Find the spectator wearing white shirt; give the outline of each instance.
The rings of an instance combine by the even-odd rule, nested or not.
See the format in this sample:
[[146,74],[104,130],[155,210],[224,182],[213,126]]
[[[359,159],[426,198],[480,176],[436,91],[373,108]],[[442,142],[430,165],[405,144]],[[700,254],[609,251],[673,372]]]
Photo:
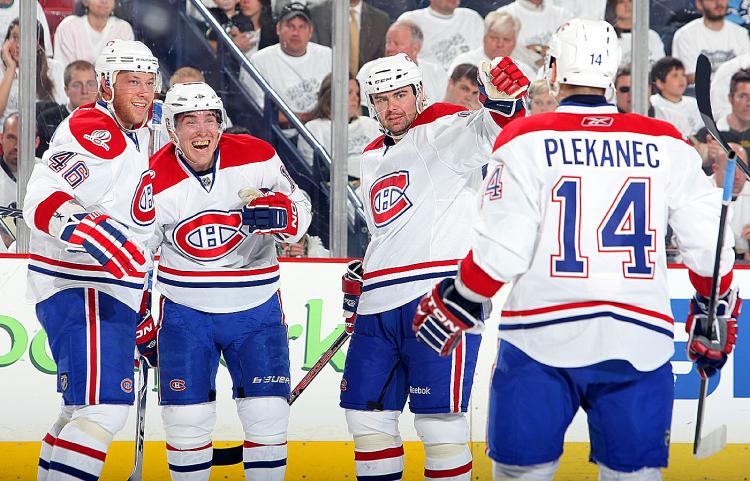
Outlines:
[[[491,62],[496,57],[510,56],[515,48],[518,34],[521,27],[520,21],[510,13],[494,11],[487,14],[484,21],[483,46],[458,55],[452,62],[449,72],[453,72],[459,64],[472,64],[480,68],[483,61]],[[537,69],[531,67],[518,60],[513,59],[526,76],[531,79],[535,78]]]
[[734,23],[724,20],[727,12],[727,0],[696,0],[696,7],[703,12],[703,16],[688,23],[676,31],[673,38],[672,51],[672,56],[679,58],[685,64],[689,84],[694,83],[694,71],[698,56],[702,53],[708,56],[714,71],[723,63],[743,54],[750,53],[750,40],[747,30]]
[[[415,22],[400,20],[390,25],[385,38],[385,57],[403,53],[407,54],[420,68],[422,72],[424,93],[426,105],[440,100],[444,97],[448,83],[449,74],[440,65],[421,59],[421,50],[424,39],[422,30]],[[372,61],[363,65],[356,76],[360,86],[366,81],[370,72]],[[367,108],[367,102],[362,97],[362,106]]]
[[548,81],[545,79],[539,79],[531,83],[528,90],[529,106],[530,104],[529,115],[534,115],[542,113],[555,111],[558,105],[558,101],[550,94]]
[[[0,0],[0,34],[6,32],[12,21],[20,16],[20,1],[14,0]],[[40,22],[43,28],[43,43],[45,52],[47,57],[53,57],[53,49],[48,22],[43,8],[39,1],[36,1],[36,14],[38,22]]]
[[[332,52],[330,48],[311,42],[313,27],[308,9],[303,3],[293,2],[284,6],[276,25],[279,43],[262,49],[250,58],[251,62],[269,84],[303,123],[314,118],[313,110],[316,104],[318,91],[323,78],[331,72],[332,62]],[[249,76],[243,68],[239,78],[248,88],[253,98],[262,109],[264,103],[264,92]],[[279,124],[287,127],[289,122],[285,115],[279,112]]]
[[[378,122],[371,118],[360,115],[361,94],[359,85],[356,79],[350,75],[348,86],[348,113],[349,117],[347,142],[347,154],[348,176],[351,181],[358,181],[361,175],[360,168],[361,154],[367,145],[381,135]],[[304,124],[310,132],[331,155],[332,109],[331,105],[332,95],[332,77],[329,73],[322,81],[314,114],[317,117]],[[298,150],[309,165],[313,166],[313,149],[301,136],[298,140]]]
[[478,72],[477,66],[469,63],[456,65],[449,79],[444,102],[462,106],[472,110],[476,110],[482,107],[479,98],[479,90],[477,82]]
[[54,58],[59,61],[65,66],[76,60],[84,60],[93,64],[101,51],[108,41],[116,39],[133,40],[134,36],[131,25],[126,21],[112,15],[115,5],[115,0],[82,0],[85,11],[84,16],[70,15],[63,19],[56,29],[54,37]]
[[572,12],[544,0],[516,0],[511,4],[498,8],[498,12],[509,12],[521,22],[521,28],[518,35],[516,47],[512,55],[513,59],[529,65],[533,68],[542,68],[551,35],[563,24],[573,18]]
[[[619,43],[621,50],[620,64],[630,64],[632,61],[631,53],[632,43],[632,23],[633,17],[632,0],[607,0],[606,11],[606,20],[615,27],[619,39]],[[650,64],[653,64],[660,59],[665,56],[665,52],[663,42],[657,33],[650,28],[648,32],[649,58]]]
[[710,93],[711,104],[715,118],[723,117],[729,114],[731,110],[731,106],[729,100],[729,92],[730,82],[733,75],[740,70],[746,69],[750,68],[750,54],[745,54],[737,56],[733,59],[723,63],[713,74],[711,78]]
[[460,0],[430,0],[430,5],[425,8],[404,12],[398,20],[408,20],[417,24],[421,29],[424,35],[424,43],[421,50],[422,60],[431,62],[439,65],[447,72],[454,58],[461,53],[477,48],[481,46],[484,27],[482,17],[472,9],[458,7]]
[[690,139],[694,143],[694,135],[704,126],[694,97],[684,96],[687,85],[687,80],[684,66],[679,59],[672,57],[664,57],[653,65],[650,75],[652,84],[656,87],[657,93],[651,96],[650,101],[654,109],[655,118],[672,123],[686,139]]
[[594,20],[604,20],[605,18],[606,0],[552,0],[555,5],[562,7],[569,11],[575,18],[580,18]]

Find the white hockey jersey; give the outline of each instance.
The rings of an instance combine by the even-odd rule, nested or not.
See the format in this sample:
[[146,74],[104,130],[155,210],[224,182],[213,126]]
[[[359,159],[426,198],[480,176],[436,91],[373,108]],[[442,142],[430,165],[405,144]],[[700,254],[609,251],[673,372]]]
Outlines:
[[102,267],[87,252],[68,252],[69,245],[49,235],[48,230],[49,223],[57,208],[71,198],[86,210],[104,212],[128,229],[127,237],[144,248],[154,232],[154,213],[152,191],[153,172],[149,170],[147,153],[150,135],[146,127],[138,129],[132,134],[125,134],[119,127],[103,103],[93,103],[79,107],[61,123],[41,161],[35,164],[27,189],[23,212],[25,221],[31,230],[29,269],[27,295],[35,302],[39,302],[59,291],[74,287],[92,287],[113,296],[136,310],[140,307],[145,274],[117,279]]
[[289,240],[295,243],[303,236],[311,222],[311,207],[303,192],[295,184],[271,145],[252,136],[224,134],[220,140],[212,178],[206,185],[175,153],[174,144],[163,147],[151,160],[151,168],[155,174],[154,187],[157,232],[156,245],[161,244],[161,256],[157,267],[156,284],[158,291],[172,301],[204,312],[223,313],[241,311],[262,304],[279,289],[280,279],[274,236],[250,233],[242,223],[242,202],[238,194],[243,188],[268,189],[285,194],[296,204],[299,224],[296,236]]
[[358,308],[360,314],[379,313],[402,305],[428,292],[436,280],[456,274],[456,262],[468,252],[477,194],[481,184],[481,167],[487,163],[493,143],[500,129],[498,122],[505,123],[510,120],[484,109],[469,111],[455,105],[437,102],[422,112],[402,139],[394,145],[382,136],[369,145],[363,154],[362,163],[361,187],[371,240],[364,258],[364,282]]
[[[541,363],[561,367],[580,367],[612,359],[625,359],[640,371],[650,371],[668,362],[674,351],[673,324],[667,281],[665,237],[668,222],[675,232],[685,264],[697,276],[711,277],[722,194],[700,170],[701,158],[673,126],[665,122],[633,114],[618,114],[614,105],[583,105],[582,101],[591,98],[581,97],[562,104],[556,111],[515,121],[499,135],[483,190],[470,259],[494,280],[513,284],[501,316],[499,335]],[[733,266],[732,235],[728,229],[721,265],[721,275],[727,274]],[[461,279],[470,290],[480,293],[489,284],[467,274],[462,264]]]

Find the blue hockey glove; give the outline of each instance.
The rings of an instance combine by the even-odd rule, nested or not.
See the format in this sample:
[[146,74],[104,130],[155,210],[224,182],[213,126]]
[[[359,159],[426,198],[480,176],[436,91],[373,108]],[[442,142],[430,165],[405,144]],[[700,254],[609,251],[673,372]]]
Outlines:
[[253,198],[243,207],[242,214],[243,224],[249,226],[250,232],[258,234],[274,234],[292,237],[297,234],[298,227],[297,210],[295,205],[288,196],[282,193],[270,191],[266,191],[261,196]]
[[363,282],[363,265],[361,260],[353,260],[348,264],[346,273],[342,277],[343,307],[345,322],[345,328],[347,333],[352,334],[354,330],[354,324],[356,317],[356,313]]
[[736,342],[737,332],[737,319],[740,315],[741,303],[737,289],[733,288],[717,300],[717,310],[713,328],[713,339],[709,337],[710,328],[707,324],[708,320],[708,299],[696,293],[690,303],[690,309],[686,324],[686,330],[690,336],[687,345],[688,357],[695,363],[698,369],[703,371],[708,377],[715,375],[724,365]]
[[478,74],[479,98],[484,107],[506,117],[511,117],[521,110],[525,109],[524,98],[530,82],[510,57],[497,57],[491,62],[484,61],[480,67]]
[[484,324],[482,317],[483,308],[482,303],[470,301],[459,294],[455,287],[455,279],[447,278],[438,283],[429,294],[425,295],[420,302],[413,323],[413,329],[416,333],[417,339],[423,342],[441,356],[449,356],[461,341],[463,332],[472,333],[479,333],[483,330]]

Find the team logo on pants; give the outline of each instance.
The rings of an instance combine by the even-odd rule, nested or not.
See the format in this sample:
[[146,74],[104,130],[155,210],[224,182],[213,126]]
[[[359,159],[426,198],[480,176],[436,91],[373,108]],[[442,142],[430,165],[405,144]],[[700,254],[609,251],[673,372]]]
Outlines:
[[169,385],[171,390],[179,392],[180,391],[184,391],[186,388],[186,384],[184,380],[180,379],[174,379],[170,381]]
[[121,382],[120,386],[122,391],[129,394],[133,391],[133,380],[129,378],[124,378]]
[[374,222],[377,227],[382,227],[387,225],[394,221],[413,205],[406,195],[406,190],[409,185],[409,175],[408,171],[399,171],[394,173],[388,174],[376,180],[370,190],[370,201]]
[[174,245],[185,255],[198,261],[211,261],[219,259],[228,254],[238,247],[248,235],[241,231],[242,225],[242,216],[240,211],[225,212],[219,211],[204,211],[180,223],[173,231],[173,237]]

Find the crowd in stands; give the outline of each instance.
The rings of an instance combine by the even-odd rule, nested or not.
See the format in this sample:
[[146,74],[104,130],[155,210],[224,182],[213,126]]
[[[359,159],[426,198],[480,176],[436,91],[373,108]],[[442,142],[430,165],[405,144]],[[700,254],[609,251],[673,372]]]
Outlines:
[[[359,174],[359,152],[380,134],[377,123],[368,116],[367,101],[360,88],[369,73],[372,60],[405,52],[422,68],[427,102],[450,102],[471,109],[479,108],[476,78],[483,62],[510,54],[532,82],[529,90],[528,115],[554,110],[557,102],[542,74],[549,36],[563,23],[574,17],[608,20],[620,39],[623,60],[609,97],[621,113],[631,112],[631,48],[633,21],[633,0],[349,0],[349,121],[347,155],[349,180],[356,187]],[[721,185],[727,156],[704,129],[692,92],[696,59],[701,52],[710,58],[714,71],[711,87],[711,99],[718,125],[744,159],[750,151],[750,67],[749,2],[733,0],[657,0],[652,8],[651,27],[648,33],[651,93],[649,115],[672,123],[702,155],[705,172]],[[326,150],[331,151],[332,37],[332,0],[202,0],[232,41]],[[70,14],[58,23],[44,14],[46,1],[37,0],[37,129],[38,137],[37,158],[45,152],[57,126],[77,107],[95,100],[98,87],[92,63],[108,40],[138,38],[131,23],[114,15],[120,0],[69,0]],[[17,131],[19,39],[19,0],[0,0],[0,33],[6,33],[0,52],[0,123],[3,129],[3,155],[0,159],[0,205],[15,202],[16,151],[9,146]],[[739,173],[735,183],[735,212],[733,220],[738,257],[750,257],[750,187]],[[196,26],[215,51],[223,40],[187,0],[187,10]],[[281,255],[304,256],[309,249],[317,255],[326,252],[319,239],[306,239],[298,245],[280,247]],[[264,92],[244,69],[237,69],[241,83],[261,109],[265,106]],[[201,71],[184,64],[164,85],[203,79]],[[313,148],[292,129],[286,131],[297,145],[302,159],[315,169]],[[279,124],[288,129],[291,120],[279,113]],[[671,7],[669,17],[662,13]],[[232,127],[242,133],[243,126]]]

